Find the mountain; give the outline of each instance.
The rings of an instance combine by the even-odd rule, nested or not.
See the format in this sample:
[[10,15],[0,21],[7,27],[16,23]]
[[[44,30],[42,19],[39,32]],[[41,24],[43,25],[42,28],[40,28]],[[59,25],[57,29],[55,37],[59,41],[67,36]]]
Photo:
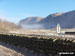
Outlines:
[[[74,28],[75,26],[75,11],[74,10],[69,12],[58,14],[60,15],[54,16],[53,15],[53,14],[50,15],[45,18],[38,23],[41,23],[46,29],[53,28],[54,28],[58,25],[56,24],[60,24],[62,28]],[[56,14],[55,13],[55,15],[56,15]]]
[[60,24],[62,28],[75,28],[75,10],[74,10],[72,11],[71,11],[63,13],[57,13],[51,14],[44,18],[40,18],[39,20],[39,17],[29,17],[20,21],[20,24],[24,26],[25,28],[26,26],[24,25],[30,25],[28,26],[36,24],[42,26],[39,28],[52,29],[50,28],[54,28],[58,25],[56,24]]
[[40,17],[27,17],[26,19],[22,19],[19,23],[20,26],[25,29],[33,29],[37,28],[41,28],[43,27],[39,24],[37,23],[44,18]]
[[23,24],[33,24],[37,23],[44,18],[40,17],[35,17],[31,16],[33,17],[28,17],[25,19],[23,19],[18,23]]

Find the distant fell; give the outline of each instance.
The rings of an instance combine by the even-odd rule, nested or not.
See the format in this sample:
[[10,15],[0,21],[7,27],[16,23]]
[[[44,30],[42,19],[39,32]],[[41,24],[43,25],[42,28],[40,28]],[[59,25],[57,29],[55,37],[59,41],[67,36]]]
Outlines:
[[[19,24],[23,25],[32,25],[37,24],[43,27],[40,28],[42,28],[49,29],[54,28],[58,25],[56,24],[60,24],[62,28],[75,28],[75,10],[71,11],[63,13],[57,13],[51,14],[44,18],[40,17],[29,17],[20,21]],[[27,26],[23,26],[25,27]]]
[[32,17],[27,17],[26,19],[22,19],[19,23],[20,24],[33,24],[37,23],[44,18],[40,17],[36,17],[30,16]]

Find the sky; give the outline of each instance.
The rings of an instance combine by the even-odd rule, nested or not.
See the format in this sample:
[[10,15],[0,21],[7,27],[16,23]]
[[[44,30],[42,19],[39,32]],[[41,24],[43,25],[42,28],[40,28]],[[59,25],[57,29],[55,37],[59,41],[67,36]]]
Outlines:
[[70,11],[75,10],[75,0],[0,0],[0,18],[4,19],[2,20],[7,20],[11,22],[17,23],[21,20],[27,18],[25,17],[35,16],[39,16],[44,18],[45,17],[49,15],[55,13],[59,13],[57,12],[62,13]]

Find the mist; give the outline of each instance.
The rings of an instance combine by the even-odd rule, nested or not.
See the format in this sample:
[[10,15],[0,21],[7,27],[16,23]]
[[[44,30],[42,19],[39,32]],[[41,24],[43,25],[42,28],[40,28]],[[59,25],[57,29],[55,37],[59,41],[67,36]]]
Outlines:
[[39,29],[43,28],[43,26],[38,24],[34,24],[30,25],[22,25],[21,27],[24,29]]

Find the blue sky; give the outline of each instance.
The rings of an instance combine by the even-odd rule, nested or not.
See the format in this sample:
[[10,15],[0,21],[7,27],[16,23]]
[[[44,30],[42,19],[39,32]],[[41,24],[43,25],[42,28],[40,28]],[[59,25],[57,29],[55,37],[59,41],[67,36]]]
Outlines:
[[30,16],[38,16],[45,17],[49,15],[50,14],[60,12],[61,13],[70,11],[75,10],[75,0],[0,0],[0,17],[11,22],[13,22],[18,23],[20,20]]

